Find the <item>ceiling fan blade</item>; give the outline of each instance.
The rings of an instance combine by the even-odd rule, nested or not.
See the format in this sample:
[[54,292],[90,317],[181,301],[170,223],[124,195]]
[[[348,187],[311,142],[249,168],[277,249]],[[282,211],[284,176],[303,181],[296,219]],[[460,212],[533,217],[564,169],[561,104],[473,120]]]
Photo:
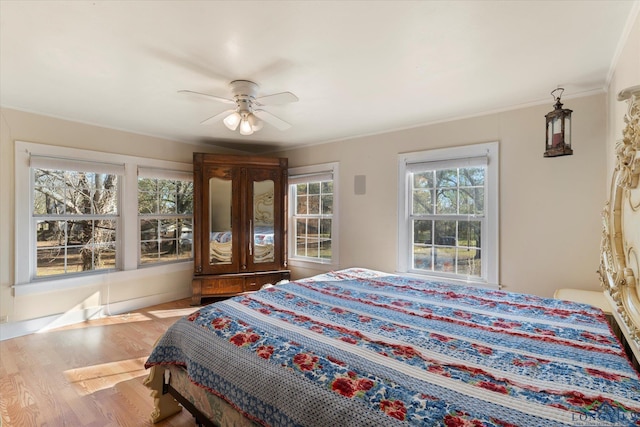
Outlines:
[[220,120],[227,116],[235,111],[236,110],[232,109],[230,110],[226,110],[222,112],[208,118],[202,121],[200,124],[204,125],[215,121]]
[[299,100],[297,96],[290,92],[282,92],[280,93],[272,94],[256,98],[255,102],[259,105],[280,105],[288,103],[296,102]]
[[236,102],[232,99],[230,99],[213,95],[208,94],[189,90],[179,90],[178,93],[185,93],[198,95],[207,97],[208,98],[221,102],[231,104],[235,104]]
[[287,130],[292,126],[289,123],[264,110],[256,110],[252,113],[260,119],[274,126],[280,130]]

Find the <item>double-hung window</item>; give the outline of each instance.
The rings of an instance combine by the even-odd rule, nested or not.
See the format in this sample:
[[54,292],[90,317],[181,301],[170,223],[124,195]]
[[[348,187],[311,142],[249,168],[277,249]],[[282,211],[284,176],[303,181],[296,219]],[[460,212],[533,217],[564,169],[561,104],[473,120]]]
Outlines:
[[399,249],[398,265],[400,271],[419,274],[436,276],[494,285],[498,284],[498,172],[498,143],[490,143],[400,155],[399,161],[400,180]]
[[124,165],[105,163],[73,160],[42,156],[32,156],[30,164],[33,193],[32,226],[36,236],[35,267],[35,277],[41,277],[72,274],[100,270],[115,269],[117,264],[117,245],[119,230],[120,179],[124,172]]
[[337,264],[338,260],[337,206],[338,172],[338,163],[333,163],[294,168],[289,169],[289,262],[294,265],[301,265],[306,262],[329,264]]
[[138,207],[140,238],[139,265],[145,265],[162,262],[167,262],[192,259],[193,180],[192,173],[187,172],[138,167]]

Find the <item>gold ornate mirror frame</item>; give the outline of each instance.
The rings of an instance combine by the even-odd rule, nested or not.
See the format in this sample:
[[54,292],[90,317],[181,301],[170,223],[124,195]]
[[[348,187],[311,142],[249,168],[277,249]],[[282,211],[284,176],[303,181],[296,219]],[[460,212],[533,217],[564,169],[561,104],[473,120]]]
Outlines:
[[601,282],[610,301],[614,308],[613,313],[636,359],[640,361],[640,189],[638,185],[640,174],[640,85],[620,91],[618,100],[628,102],[628,111],[624,118],[625,126],[622,139],[616,143],[616,161],[612,179],[610,199],[605,205],[603,213],[603,225],[600,272]]

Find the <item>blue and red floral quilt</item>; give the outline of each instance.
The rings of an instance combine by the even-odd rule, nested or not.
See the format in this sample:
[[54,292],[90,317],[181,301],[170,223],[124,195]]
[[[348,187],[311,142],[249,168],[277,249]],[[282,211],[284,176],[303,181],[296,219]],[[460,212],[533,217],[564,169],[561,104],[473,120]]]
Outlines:
[[581,425],[640,426],[640,379],[631,366],[606,321],[603,312],[591,306],[533,296],[392,275],[364,269],[348,269],[293,282],[212,304],[176,322],[158,342],[145,366],[171,364],[184,366],[192,382],[220,397],[257,424],[273,426],[391,426],[395,425],[454,426],[576,426]]

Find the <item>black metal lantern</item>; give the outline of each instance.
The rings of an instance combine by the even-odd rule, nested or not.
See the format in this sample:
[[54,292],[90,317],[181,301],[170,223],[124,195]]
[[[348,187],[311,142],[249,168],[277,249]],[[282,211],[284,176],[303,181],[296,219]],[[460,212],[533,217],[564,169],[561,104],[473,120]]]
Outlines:
[[572,155],[573,151],[571,147],[571,116],[572,110],[562,108],[561,98],[564,88],[558,88],[551,92],[556,102],[554,106],[554,110],[546,114],[546,140],[544,157],[552,157],[568,155]]

